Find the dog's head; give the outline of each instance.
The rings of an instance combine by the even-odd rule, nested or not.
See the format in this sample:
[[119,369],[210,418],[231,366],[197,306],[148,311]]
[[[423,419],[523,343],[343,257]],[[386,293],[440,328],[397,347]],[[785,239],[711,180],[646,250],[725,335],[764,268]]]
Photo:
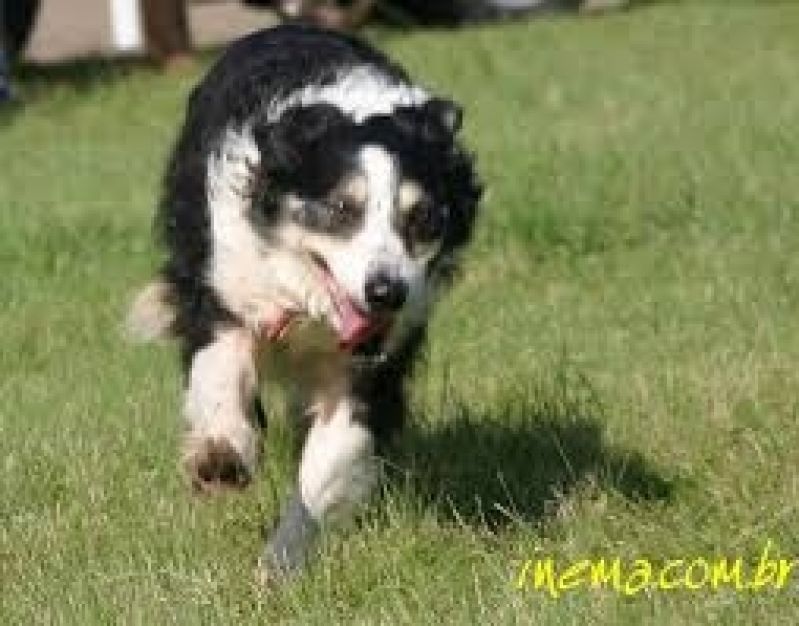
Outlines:
[[357,123],[330,103],[296,107],[285,111],[277,122],[254,124],[251,131],[261,156],[250,215],[263,235],[310,262],[330,295],[335,311],[331,321],[345,347],[355,347],[388,326],[398,314],[424,310],[432,284],[470,235],[480,191],[470,159],[455,139],[461,123],[461,110],[449,101],[434,99],[418,106],[397,108],[389,115],[375,115]]

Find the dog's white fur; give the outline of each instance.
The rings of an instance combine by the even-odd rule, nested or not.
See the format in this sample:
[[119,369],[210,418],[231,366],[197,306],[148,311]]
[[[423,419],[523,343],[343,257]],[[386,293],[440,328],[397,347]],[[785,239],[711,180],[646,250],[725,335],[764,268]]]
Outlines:
[[335,80],[325,85],[308,85],[272,102],[268,111],[268,119],[272,122],[278,121],[285,111],[293,107],[320,104],[329,104],[335,106],[357,123],[362,122],[369,117],[377,115],[390,115],[397,107],[422,105],[430,99],[428,92],[419,86],[405,84],[390,80],[385,74],[376,71],[370,66],[357,66],[340,72]]
[[243,319],[252,330],[256,332],[281,309],[300,310],[315,319],[331,313],[330,297],[312,274],[313,269],[305,258],[288,248],[268,244],[255,231],[246,214],[250,207],[250,189],[252,173],[260,161],[260,154],[250,131],[246,128],[239,131],[230,128],[219,151],[208,158],[208,204],[211,218],[212,240],[212,251],[207,280],[218,292],[228,307]]
[[197,352],[193,361],[185,394],[184,413],[189,430],[185,443],[184,453],[189,459],[199,451],[206,442],[226,443],[238,453],[246,469],[252,473],[260,454],[260,436],[249,417],[255,395],[258,390],[258,376],[256,368],[256,347],[253,335],[245,330],[231,328],[218,332],[212,343]]
[[352,399],[346,396],[341,398],[328,419],[317,419],[308,433],[301,460],[299,474],[301,495],[312,516],[319,521],[326,519],[333,520],[344,516],[367,496],[377,481],[377,463],[374,457],[374,442],[371,433],[353,417],[354,408]]

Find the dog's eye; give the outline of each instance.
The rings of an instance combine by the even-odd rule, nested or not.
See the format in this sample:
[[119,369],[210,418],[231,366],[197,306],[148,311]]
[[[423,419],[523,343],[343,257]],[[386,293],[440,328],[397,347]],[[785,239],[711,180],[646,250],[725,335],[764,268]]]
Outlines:
[[354,212],[351,204],[344,199],[336,199],[329,203],[330,210],[337,216],[344,216],[349,213],[350,214]]
[[344,198],[333,200],[329,205],[333,214],[337,220],[345,220],[351,217],[357,217],[358,210],[354,203]]
[[343,196],[342,198],[333,198],[322,203],[323,209],[325,216],[324,220],[327,230],[334,231],[348,230],[357,226],[362,214],[362,207],[352,200]]
[[430,243],[438,239],[442,236],[445,225],[446,208],[435,204],[431,201],[427,200],[421,200],[409,211],[406,227],[406,233],[409,240],[424,243]]

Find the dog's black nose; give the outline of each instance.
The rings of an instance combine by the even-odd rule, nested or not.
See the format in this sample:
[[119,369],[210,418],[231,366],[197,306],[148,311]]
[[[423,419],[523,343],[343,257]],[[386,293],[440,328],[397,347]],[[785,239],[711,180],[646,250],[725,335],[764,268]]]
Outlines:
[[404,303],[407,296],[407,285],[400,279],[392,277],[384,273],[380,272],[370,277],[367,281],[365,287],[365,292],[366,300],[372,311],[397,311]]

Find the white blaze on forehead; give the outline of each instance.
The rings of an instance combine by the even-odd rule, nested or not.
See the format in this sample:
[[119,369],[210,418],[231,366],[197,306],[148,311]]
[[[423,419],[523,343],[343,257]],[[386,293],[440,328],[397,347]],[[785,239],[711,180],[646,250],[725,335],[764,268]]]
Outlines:
[[362,148],[359,157],[359,164],[366,178],[368,191],[367,210],[366,218],[367,224],[376,220],[382,221],[391,217],[398,184],[399,173],[396,159],[383,148],[376,145],[369,144]]
[[363,222],[360,229],[351,239],[344,241],[325,239],[319,240],[319,251],[326,260],[335,279],[362,308],[366,307],[364,289],[366,281],[374,269],[381,267],[401,275],[407,257],[402,240],[394,227],[394,214],[399,183],[399,164],[396,158],[383,147],[371,143],[363,146],[357,156],[357,167],[366,187],[366,201]]
[[422,88],[397,81],[370,66],[363,65],[343,70],[332,83],[323,85],[309,85],[271,103],[268,112],[267,117],[270,122],[278,121],[285,111],[293,107],[326,104],[335,106],[357,123],[361,123],[369,117],[377,115],[390,115],[398,107],[422,105],[430,99],[429,94]]
[[415,259],[410,256],[402,237],[396,228],[398,211],[407,210],[422,197],[423,191],[417,182],[403,180],[398,158],[381,146],[370,144],[363,147],[359,155],[359,165],[366,178],[368,187],[368,199],[364,225],[362,230],[353,242],[359,251],[357,259],[353,259],[345,271],[351,286],[358,281],[363,285],[371,272],[377,270],[386,271],[407,284],[409,290],[407,308],[411,316],[420,312],[426,307],[426,259],[421,258]]
[[379,264],[385,265],[387,269],[398,264],[406,255],[404,243],[395,227],[395,215],[400,178],[399,164],[398,159],[378,145],[366,145],[361,151],[359,157],[360,166],[366,177],[368,188],[368,200],[364,226],[360,235],[362,248],[372,254],[370,265]]

